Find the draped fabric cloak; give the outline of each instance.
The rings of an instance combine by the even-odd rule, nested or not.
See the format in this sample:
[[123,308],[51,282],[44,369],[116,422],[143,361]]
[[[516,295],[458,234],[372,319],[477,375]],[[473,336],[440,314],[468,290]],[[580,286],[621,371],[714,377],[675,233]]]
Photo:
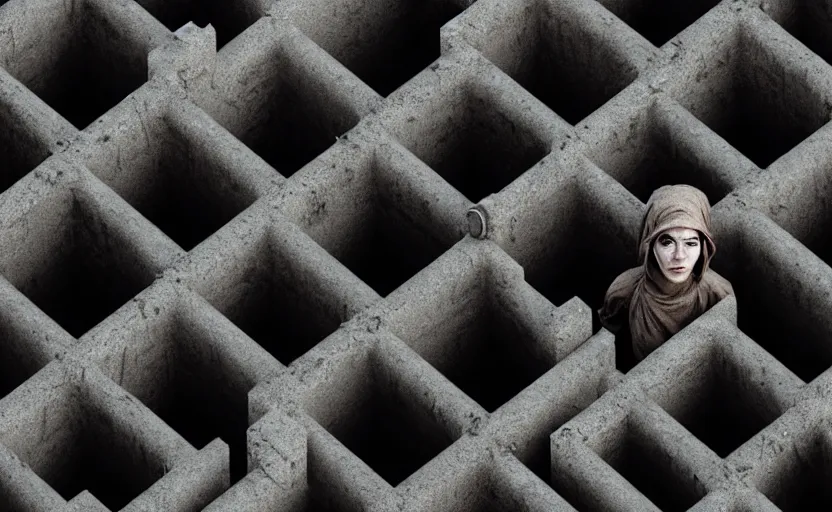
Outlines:
[[[679,331],[727,295],[733,293],[732,284],[709,268],[709,262],[717,250],[711,236],[710,207],[707,197],[696,188],[685,185],[661,186],[650,197],[642,224],[638,255],[640,266],[627,270],[616,278],[607,291],[603,306],[598,312],[602,325],[614,333],[629,327],[636,359],[641,360]],[[662,232],[672,228],[689,228],[699,232],[701,240],[701,254],[689,279],[676,285],[665,278],[653,253],[653,243]]]

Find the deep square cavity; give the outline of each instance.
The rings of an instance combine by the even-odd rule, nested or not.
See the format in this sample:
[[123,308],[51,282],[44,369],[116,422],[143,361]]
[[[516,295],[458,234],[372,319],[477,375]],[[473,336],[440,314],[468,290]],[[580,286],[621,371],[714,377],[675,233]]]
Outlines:
[[303,17],[297,20],[298,25],[318,44],[379,94],[386,97],[440,56],[439,28],[462,11],[468,0],[431,0],[427,1],[407,0],[392,3],[381,0],[339,0],[337,1],[303,2]]
[[765,246],[758,243],[761,232],[743,234],[738,244],[737,233],[728,233],[721,247],[721,258],[713,268],[732,283],[740,309],[738,316],[738,327],[746,334],[804,381],[808,383],[832,366],[832,346],[828,343],[830,326],[824,321],[818,321],[817,317],[825,318],[822,310],[813,311],[805,306],[817,294],[826,294],[818,283],[807,282],[795,287],[793,292],[784,294],[783,290],[795,285],[792,275],[771,270],[783,265],[783,260],[763,249]]
[[33,242],[41,248],[33,248],[39,260],[33,259],[25,276],[7,276],[13,284],[35,304],[75,338],[79,337],[112,313],[150,284],[155,279],[155,270],[138,260],[133,242],[127,241],[109,221],[101,217],[87,195],[80,191],[71,194],[65,204],[51,204],[43,208],[55,207],[54,215],[62,216],[60,230],[47,239]]
[[712,206],[725,197],[734,188],[720,169],[716,169],[712,162],[700,149],[688,143],[688,139],[678,134],[679,128],[672,126],[665,117],[668,113],[659,111],[655,107],[649,109],[647,115],[629,121],[629,125],[616,127],[627,136],[617,137],[601,149],[587,155],[593,162],[618,181],[645,205],[653,191],[665,185],[688,184],[704,192]]
[[22,27],[21,30],[40,33],[26,35],[38,41],[33,46],[3,57],[3,66],[16,78],[77,128],[82,129],[114,106],[147,80],[147,41],[134,39],[96,3],[83,0],[73,4],[73,8],[55,21],[55,16],[44,17],[44,23],[36,27]]
[[510,27],[502,27],[509,33],[502,37],[494,38],[481,48],[482,53],[516,81],[570,124],[576,125],[636,79],[638,72],[626,59],[625,55],[617,48],[582,26],[579,19],[571,19],[558,3],[539,2],[523,13],[523,22]]
[[255,76],[247,77],[246,87],[252,89],[239,93],[243,97],[233,100],[239,102],[244,112],[238,113],[232,118],[216,119],[221,124],[282,175],[287,178],[332,146],[342,136],[357,124],[360,118],[357,112],[338,95],[333,84],[323,84],[320,77],[310,75],[310,69],[281,54],[270,56],[264,65],[259,68]]
[[504,112],[494,106],[487,96],[466,88],[462,93],[461,101],[450,104],[443,102],[432,112],[427,113],[412,133],[408,133],[404,145],[472,202],[477,202],[490,194],[498,192],[544,157],[549,151],[548,143],[517,119],[512,119],[511,112]]
[[705,495],[701,485],[696,485],[676,473],[673,466],[673,457],[632,427],[629,423],[622,426],[625,430],[616,444],[599,454],[603,459],[660,509],[665,512],[686,511]]
[[346,318],[341,318],[344,313],[331,305],[323,298],[309,292],[305,285],[305,270],[296,267],[293,262],[286,261],[278,249],[272,246],[273,240],[263,240],[257,244],[250,255],[244,275],[233,284],[234,292],[221,298],[210,296],[206,298],[222,313],[281,363],[288,365],[337,329]]
[[726,457],[779,416],[780,411],[776,409],[774,397],[770,396],[765,388],[752,381],[743,365],[717,351],[709,357],[703,359],[696,364],[677,373],[672,392],[666,394],[669,398],[667,403],[659,404],[689,431],[721,457]]
[[255,0],[236,0],[232,1],[210,0],[136,0],[139,4],[165,25],[170,31],[175,31],[190,21],[201,27],[211,24],[216,31],[217,43],[217,48],[220,49],[258,19],[260,15],[258,4]]
[[477,287],[470,290],[471,300],[439,308],[431,321],[425,324],[423,331],[416,336],[405,340],[411,347],[459,388],[489,412],[493,412],[528,386],[554,366],[555,361],[544,355],[522,326],[509,316],[505,308],[500,306],[490,290]]
[[464,483],[454,490],[454,497],[445,501],[447,509],[457,512],[511,512],[525,509],[523,501],[510,491],[506,490],[499,478],[487,471],[482,471],[474,477],[464,480]]
[[372,353],[363,363],[356,364],[321,391],[329,405],[310,413],[324,428],[391,485],[395,487],[453,443],[456,437],[440,424],[432,411],[417,403],[404,392],[397,376],[387,368],[383,359]]
[[785,61],[786,57],[776,53],[770,43],[762,40],[748,28],[736,27],[732,36],[732,40],[711,58],[711,64],[697,73],[678,95],[680,103],[725,140],[761,168],[765,168],[812,134],[827,122],[832,107],[816,92],[805,85],[805,71],[800,67]]
[[358,165],[339,168],[334,165],[330,174],[336,178],[322,191],[314,191],[314,202],[300,221],[302,227],[313,239],[383,297],[387,295],[435,260],[464,235],[461,231],[453,232],[440,225],[430,215],[427,199],[402,183],[408,183],[400,174],[409,172],[409,169],[395,168],[396,162],[384,162],[371,158]]
[[326,459],[321,460],[319,453],[319,444],[309,442],[307,450],[306,481],[302,483],[295,496],[290,499],[292,506],[277,509],[283,512],[361,512],[365,508],[345,499],[341,492],[342,487],[338,481],[333,479]]
[[[94,403],[94,399],[84,396],[85,391],[78,389],[76,395],[69,391],[65,398],[50,411],[60,418],[50,417],[50,424],[62,424],[62,431],[48,435],[43,448],[25,451],[29,454],[25,460],[37,475],[68,501],[86,489],[111,510],[120,510],[147,489],[166,473],[165,463],[144,446],[134,433],[127,430],[128,422],[123,418],[118,418]],[[33,424],[32,433],[28,442],[34,443],[45,442],[37,433],[39,427]]]
[[[610,284],[622,272],[637,265],[636,240],[637,225],[628,225],[617,210],[579,189],[564,189],[556,209],[545,217],[537,220],[533,242],[526,243],[522,252],[511,256],[524,267],[526,281],[556,306],[560,306],[576,295],[591,308],[593,321],[593,332],[598,332],[601,326],[597,311],[603,304],[604,295]],[[635,364],[629,333],[620,333],[616,336],[617,368],[625,373]]]
[[247,474],[247,456],[246,433],[248,426],[248,392],[254,384],[243,377],[233,361],[229,360],[201,328],[176,315],[164,320],[164,328],[157,331],[160,335],[139,340],[144,346],[136,350],[140,355],[123,358],[120,385],[143,403],[194,447],[201,450],[215,438],[220,438],[230,446],[230,481],[232,485]]
[[33,334],[23,330],[16,325],[15,319],[8,318],[8,314],[0,311],[0,364],[0,400],[15,389],[44,366],[54,354],[45,354],[33,348],[27,338]]
[[832,452],[828,436],[816,434],[808,446],[796,447],[772,470],[778,476],[769,487],[761,490],[784,512],[817,512],[829,510],[832,505],[832,490],[828,484],[832,474]]
[[171,123],[163,122],[158,124],[160,130],[144,127],[145,133],[152,133],[148,141],[149,146],[127,146],[119,148],[119,172],[104,178],[113,189],[182,248],[189,251],[220,228],[255,201],[256,196],[228,166],[204,147],[211,142],[197,139],[194,135],[184,133]]
[[684,2],[668,2],[661,0],[597,0],[656,46],[660,47],[674,36],[682,31],[718,4],[721,0],[692,0]]
[[783,2],[787,8],[788,16],[775,18],[786,30],[803,43],[811,50],[829,63],[832,63],[832,3],[828,0],[791,0]]

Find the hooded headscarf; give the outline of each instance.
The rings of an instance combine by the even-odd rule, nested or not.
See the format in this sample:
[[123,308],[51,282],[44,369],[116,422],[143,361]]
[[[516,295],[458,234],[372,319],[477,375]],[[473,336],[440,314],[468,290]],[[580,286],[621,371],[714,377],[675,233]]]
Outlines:
[[[662,186],[650,196],[642,225],[638,254],[640,266],[626,271],[616,278],[607,291],[603,306],[599,311],[601,324],[616,333],[628,323],[636,359],[642,359],[727,295],[734,293],[731,284],[708,267],[716,249],[711,233],[710,207],[707,197],[696,188],[685,185]],[[701,239],[701,255],[695,264],[690,278],[682,283],[672,283],[664,277],[653,253],[653,244],[660,233],[673,228],[689,228],[699,232]]]

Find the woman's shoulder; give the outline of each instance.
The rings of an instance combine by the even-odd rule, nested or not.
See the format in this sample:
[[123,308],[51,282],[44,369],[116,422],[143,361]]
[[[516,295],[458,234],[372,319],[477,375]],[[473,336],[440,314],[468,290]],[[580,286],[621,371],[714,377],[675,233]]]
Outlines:
[[703,277],[703,284],[705,284],[709,292],[716,300],[720,300],[728,295],[734,295],[734,290],[732,284],[726,279],[713,270],[709,268]]
[[620,274],[612,283],[609,287],[605,295],[603,304],[598,312],[602,325],[614,333],[618,332],[626,321],[628,308],[634,290],[643,273],[642,267],[636,267],[628,270]]

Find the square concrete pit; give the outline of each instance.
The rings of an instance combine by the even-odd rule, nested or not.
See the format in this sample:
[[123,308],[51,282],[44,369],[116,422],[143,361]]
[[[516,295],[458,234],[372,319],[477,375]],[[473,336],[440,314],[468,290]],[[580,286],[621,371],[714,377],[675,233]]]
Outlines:
[[[0,507],[10,511],[474,512],[487,511],[827,511],[832,499],[825,485],[832,460],[832,243],[827,239],[832,211],[832,2],[703,0],[674,4],[650,0],[239,0],[235,2],[175,0],[6,0],[0,7]],[[626,340],[602,329],[595,313],[612,278],[635,263],[639,224],[648,197],[659,185],[696,185],[710,198],[718,250],[713,266],[737,291],[636,365]]]

